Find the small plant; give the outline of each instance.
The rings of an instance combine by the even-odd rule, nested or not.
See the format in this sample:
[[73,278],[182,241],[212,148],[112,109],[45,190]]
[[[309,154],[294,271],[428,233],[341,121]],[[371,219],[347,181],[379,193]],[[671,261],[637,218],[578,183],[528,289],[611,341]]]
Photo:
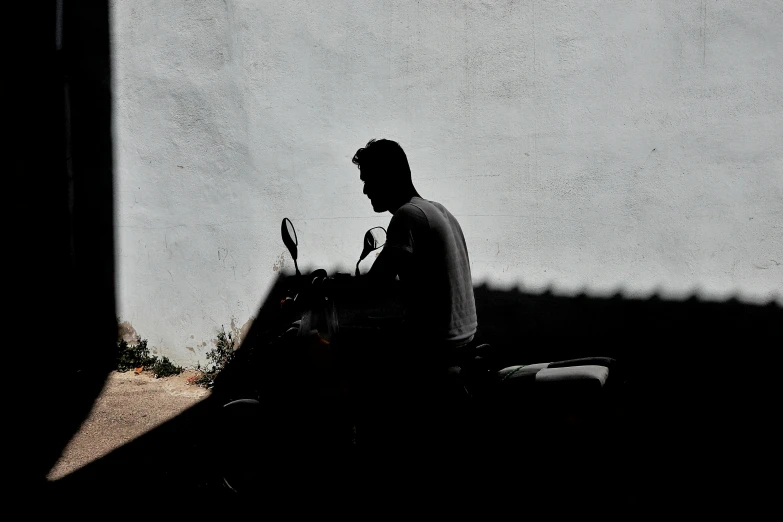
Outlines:
[[156,360],[152,367],[152,371],[155,378],[161,378],[179,374],[183,372],[183,368],[172,363],[168,358],[165,356]]
[[235,347],[237,339],[231,332],[226,332],[224,326],[221,326],[221,330],[217,333],[217,338],[214,349],[209,351],[206,355],[211,364],[201,370],[200,364],[198,368],[202,373],[199,377],[193,380],[193,383],[208,388],[212,387],[217,376],[234,358],[236,354]]
[[116,370],[119,372],[124,372],[141,369],[150,370],[156,378],[165,377],[182,373],[183,368],[175,365],[166,357],[160,358],[149,353],[148,344],[147,339],[141,339],[134,331],[131,337],[135,337],[136,343],[128,343],[122,334],[118,334],[116,358]]
[[119,339],[117,345],[117,371],[124,372],[141,367],[148,368],[153,366],[158,359],[154,356],[150,356],[146,339],[139,339],[135,345],[130,345],[123,339]]

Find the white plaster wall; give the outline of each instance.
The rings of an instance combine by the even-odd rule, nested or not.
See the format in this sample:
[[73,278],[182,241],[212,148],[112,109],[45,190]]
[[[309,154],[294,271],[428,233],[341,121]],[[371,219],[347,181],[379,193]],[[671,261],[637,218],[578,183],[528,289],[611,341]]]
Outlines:
[[363,232],[390,219],[372,212],[350,158],[371,137],[398,139],[408,154],[418,192],[444,204],[460,219],[469,245],[475,282],[567,293],[686,296],[696,292],[710,300],[735,295],[747,301],[783,300],[783,4],[779,0],[475,1],[165,1],[116,0],[112,6],[119,287],[119,311],[159,352],[187,365],[203,359],[218,326],[241,325],[256,312],[278,270],[292,266],[278,235],[281,218],[290,217],[299,231],[301,264],[350,270],[360,250]]

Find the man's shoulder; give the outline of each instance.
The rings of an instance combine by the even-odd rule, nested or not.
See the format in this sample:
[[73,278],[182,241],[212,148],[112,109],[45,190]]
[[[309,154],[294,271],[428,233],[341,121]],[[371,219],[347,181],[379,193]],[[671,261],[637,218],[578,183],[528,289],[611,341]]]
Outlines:
[[408,234],[412,237],[425,233],[430,229],[430,221],[428,216],[422,208],[413,202],[409,201],[401,206],[393,215],[388,227],[387,236],[396,237],[402,234]]
[[428,220],[432,223],[443,223],[447,222],[452,223],[456,223],[457,221],[454,215],[442,204],[436,201],[430,200],[426,200],[422,198],[416,198],[409,203],[427,216]]
[[414,197],[402,207],[406,207],[406,212],[422,213],[428,215],[434,212],[448,213],[448,210],[440,203],[436,201],[426,199],[419,197]]
[[415,198],[410,201],[410,204],[426,210],[438,211],[442,213],[450,214],[447,208],[441,203],[437,201],[420,198]]
[[415,198],[398,207],[400,208],[393,214],[392,220],[397,219],[396,220],[410,218],[419,219],[426,218],[426,213],[422,203],[427,201],[420,198]]

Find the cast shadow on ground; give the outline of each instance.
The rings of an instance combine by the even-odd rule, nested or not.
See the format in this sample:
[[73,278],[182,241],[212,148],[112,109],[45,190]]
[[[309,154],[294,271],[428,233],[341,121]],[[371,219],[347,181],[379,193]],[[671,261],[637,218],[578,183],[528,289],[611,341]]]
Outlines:
[[[742,462],[732,464],[731,457],[738,444],[749,443],[756,416],[771,398],[763,395],[746,404],[749,394],[737,389],[741,381],[731,374],[738,369],[731,361],[746,360],[780,342],[783,311],[777,304],[751,305],[732,300],[727,302],[669,301],[656,298],[637,300],[623,298],[563,297],[548,293],[537,294],[475,287],[481,340],[499,348],[504,365],[539,362],[590,356],[616,357],[626,375],[628,422],[618,448],[627,460],[628,481],[637,484],[636,503],[640,497],[659,506],[711,497],[717,489],[736,482],[735,495],[749,486],[741,481]],[[172,420],[49,486],[69,498],[138,484],[173,495],[189,495],[199,491],[218,491],[220,484],[211,465],[231,441],[222,440],[215,415],[222,403],[249,395],[247,384],[264,367],[264,356],[251,363],[249,353],[261,354],[280,326],[279,301],[286,294],[287,280],[281,276],[273,287],[234,362],[220,376],[212,396]],[[312,483],[302,477],[320,476],[315,462],[312,469],[298,462],[290,480],[302,495]],[[590,450],[576,446],[564,450],[582,453]],[[520,415],[530,406],[519,404]],[[279,376],[284,368],[270,369]]]

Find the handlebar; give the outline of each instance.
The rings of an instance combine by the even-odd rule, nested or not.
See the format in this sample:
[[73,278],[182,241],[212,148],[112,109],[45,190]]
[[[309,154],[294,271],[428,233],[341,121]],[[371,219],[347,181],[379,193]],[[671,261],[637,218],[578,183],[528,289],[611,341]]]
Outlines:
[[349,273],[338,273],[330,275],[324,270],[317,270],[296,278],[296,292],[290,291],[281,302],[281,307],[289,314],[287,321],[314,313],[318,317],[322,317],[326,310],[331,310],[337,307],[334,313],[339,317],[340,324],[350,328],[357,327],[393,327],[402,321],[402,310],[398,299],[383,292],[379,293],[373,292],[366,285],[367,279],[363,276],[357,277]]
[[297,288],[288,290],[288,295],[281,301],[281,305],[286,302],[290,303],[291,299],[295,302],[300,303],[302,299],[313,297],[325,297],[348,290],[355,290],[360,288],[360,278],[347,273],[339,273],[329,276],[326,271],[322,269],[318,269],[311,273],[297,278]]

